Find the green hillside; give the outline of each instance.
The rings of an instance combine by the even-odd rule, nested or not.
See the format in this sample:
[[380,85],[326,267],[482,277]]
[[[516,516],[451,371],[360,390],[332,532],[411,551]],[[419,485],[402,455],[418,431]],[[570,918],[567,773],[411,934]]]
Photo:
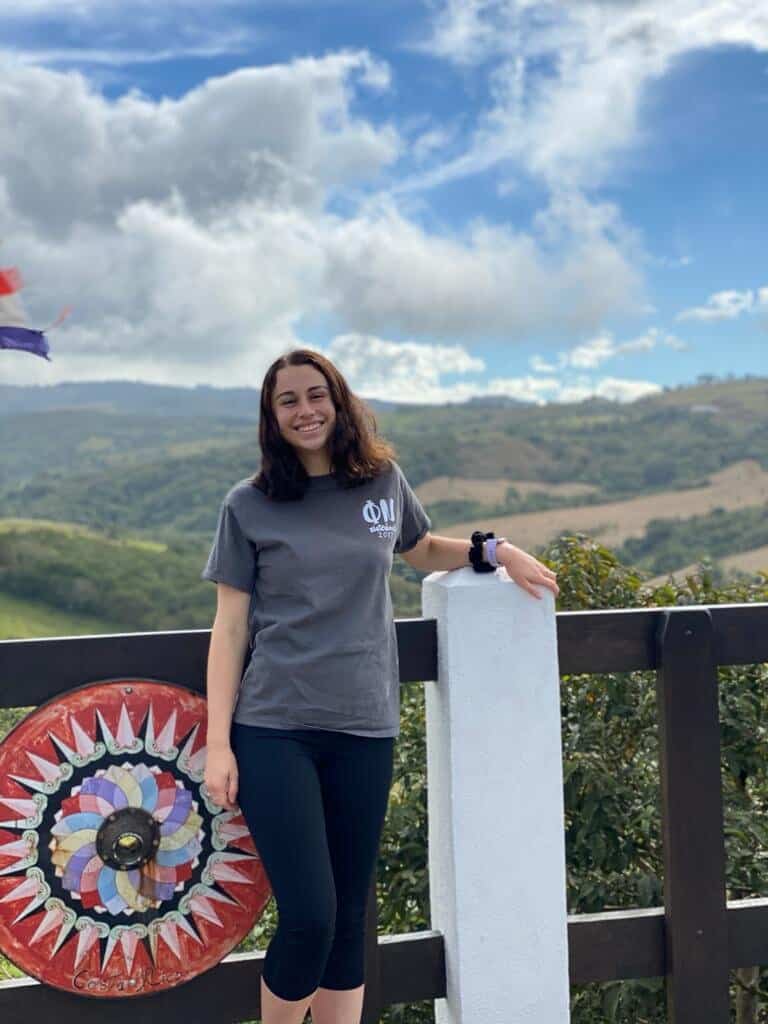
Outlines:
[[0,591],[0,639],[21,639],[39,637],[76,636],[120,632],[115,624],[94,616],[85,616],[47,605],[39,601],[22,599]]
[[[106,617],[125,628],[163,628],[205,625],[211,620],[213,589],[199,582],[199,572],[208,549],[221,499],[234,482],[256,472],[259,458],[256,421],[212,416],[151,415],[76,408],[0,415],[0,481],[0,499],[0,592],[50,604],[75,615]],[[768,379],[705,382],[695,387],[672,389],[628,405],[599,399],[565,405],[530,406],[501,400],[377,410],[378,431],[395,445],[396,456],[413,486],[443,475],[511,481],[506,496],[496,504],[453,499],[426,505],[436,530],[458,522],[580,504],[587,505],[697,485],[721,468],[751,457],[768,470]],[[687,520],[660,523],[620,552],[621,561],[656,573],[687,563],[704,549],[716,557],[765,543],[761,510],[704,517],[696,526],[696,552]],[[546,494],[547,483],[578,482],[594,485],[595,492],[577,499]],[[541,494],[519,495],[512,486],[515,480],[540,480]],[[179,583],[181,597],[168,581]]]
[[145,414],[135,416],[92,409],[64,409],[0,416],[0,489],[35,480],[39,474],[51,473],[61,479],[73,473],[121,470],[155,460],[162,456],[210,452],[238,443],[256,444],[257,428],[253,421],[218,418],[175,417]]
[[108,619],[119,630],[151,630],[204,627],[212,621],[215,604],[215,587],[199,578],[208,550],[200,543],[181,539],[161,550],[128,542],[44,527],[37,530],[27,528],[0,530],[0,591],[18,598],[44,603],[77,616]]
[[714,509],[711,513],[683,519],[655,519],[650,522],[643,537],[629,540],[616,551],[617,557],[626,565],[644,568],[654,574],[670,571],[703,558],[717,559],[729,554],[759,548],[768,544],[768,504],[737,510]]
[[[504,477],[555,483],[577,481],[599,487],[583,504],[699,484],[707,474],[745,458],[754,458],[768,469],[768,380],[731,381],[669,392],[627,405],[601,400],[554,406],[484,405],[410,406],[378,413],[379,432],[396,446],[398,460],[413,486],[442,474],[484,479]],[[69,420],[60,413],[40,413],[19,423],[18,417],[0,417],[0,430],[18,430],[15,443],[0,449],[0,471],[5,479],[19,471],[11,468],[28,453],[31,467],[48,445],[45,463],[26,483],[9,484],[0,494],[3,515],[82,523],[103,530],[147,530],[163,540],[168,532],[211,534],[220,500],[232,484],[258,469],[257,432],[253,422],[148,418],[134,423],[123,416],[89,412]],[[458,501],[440,510],[436,518],[442,525],[491,510]],[[549,506],[540,498],[524,505],[512,494],[494,513],[529,511]]]
[[[215,585],[199,578],[209,552],[210,540],[179,538],[166,545],[141,544],[130,538],[109,538],[90,530],[42,527],[35,528],[27,522],[21,529],[0,523],[0,626],[5,638],[24,636],[210,628],[215,612]],[[393,605],[398,615],[420,615],[420,575],[403,563],[396,565],[391,583]]]

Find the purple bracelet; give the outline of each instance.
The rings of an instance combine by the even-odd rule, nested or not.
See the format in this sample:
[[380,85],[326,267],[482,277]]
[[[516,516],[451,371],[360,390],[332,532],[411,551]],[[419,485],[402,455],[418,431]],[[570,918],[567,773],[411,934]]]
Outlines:
[[509,543],[508,538],[504,537],[498,538],[488,538],[485,542],[486,546],[487,562],[495,568],[499,566],[496,553],[498,545],[505,542]]

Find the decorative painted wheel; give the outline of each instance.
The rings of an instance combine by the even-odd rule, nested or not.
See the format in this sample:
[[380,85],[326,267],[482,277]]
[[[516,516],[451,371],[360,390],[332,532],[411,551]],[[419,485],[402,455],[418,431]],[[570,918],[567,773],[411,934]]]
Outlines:
[[212,801],[203,784],[206,707],[203,697],[181,686],[147,680],[120,680],[83,686],[34,710],[0,744],[0,951],[26,973],[54,987],[97,997],[134,996],[174,987],[214,966],[247,935],[271,896],[270,884],[241,812],[227,812]]

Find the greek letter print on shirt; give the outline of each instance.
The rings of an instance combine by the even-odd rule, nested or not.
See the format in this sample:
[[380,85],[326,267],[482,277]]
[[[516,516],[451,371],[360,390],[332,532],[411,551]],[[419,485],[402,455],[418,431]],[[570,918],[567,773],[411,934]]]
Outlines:
[[396,534],[396,518],[394,497],[382,497],[377,501],[370,499],[366,500],[363,506],[363,517],[370,526],[370,532],[375,533],[386,539],[394,538]]
[[277,728],[329,729],[367,736],[399,736],[400,688],[395,625],[388,583],[394,553],[410,550],[431,527],[431,522],[395,461],[388,471],[358,487],[341,489],[331,475],[311,477],[304,498],[294,502],[274,502],[243,479],[228,492],[221,507],[215,537],[202,578],[231,585],[252,594],[249,611],[251,651],[233,718],[239,723]]

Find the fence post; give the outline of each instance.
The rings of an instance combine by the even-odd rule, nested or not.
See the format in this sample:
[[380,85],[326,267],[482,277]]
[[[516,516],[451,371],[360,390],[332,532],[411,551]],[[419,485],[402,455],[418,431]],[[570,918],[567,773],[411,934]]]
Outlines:
[[730,1018],[728,948],[718,686],[711,614],[707,609],[684,608],[664,612],[657,635],[657,699],[659,712],[660,756],[664,857],[664,897],[666,932],[668,1021],[680,1024],[727,1024]]
[[568,1024],[569,996],[562,761],[556,622],[553,594],[542,587],[539,601],[512,582],[504,569],[481,575],[468,568],[430,574],[422,583],[423,616],[437,620],[438,680],[426,685],[426,713],[430,895],[432,927],[444,933],[447,997],[436,1001],[436,1022],[444,1024]]

